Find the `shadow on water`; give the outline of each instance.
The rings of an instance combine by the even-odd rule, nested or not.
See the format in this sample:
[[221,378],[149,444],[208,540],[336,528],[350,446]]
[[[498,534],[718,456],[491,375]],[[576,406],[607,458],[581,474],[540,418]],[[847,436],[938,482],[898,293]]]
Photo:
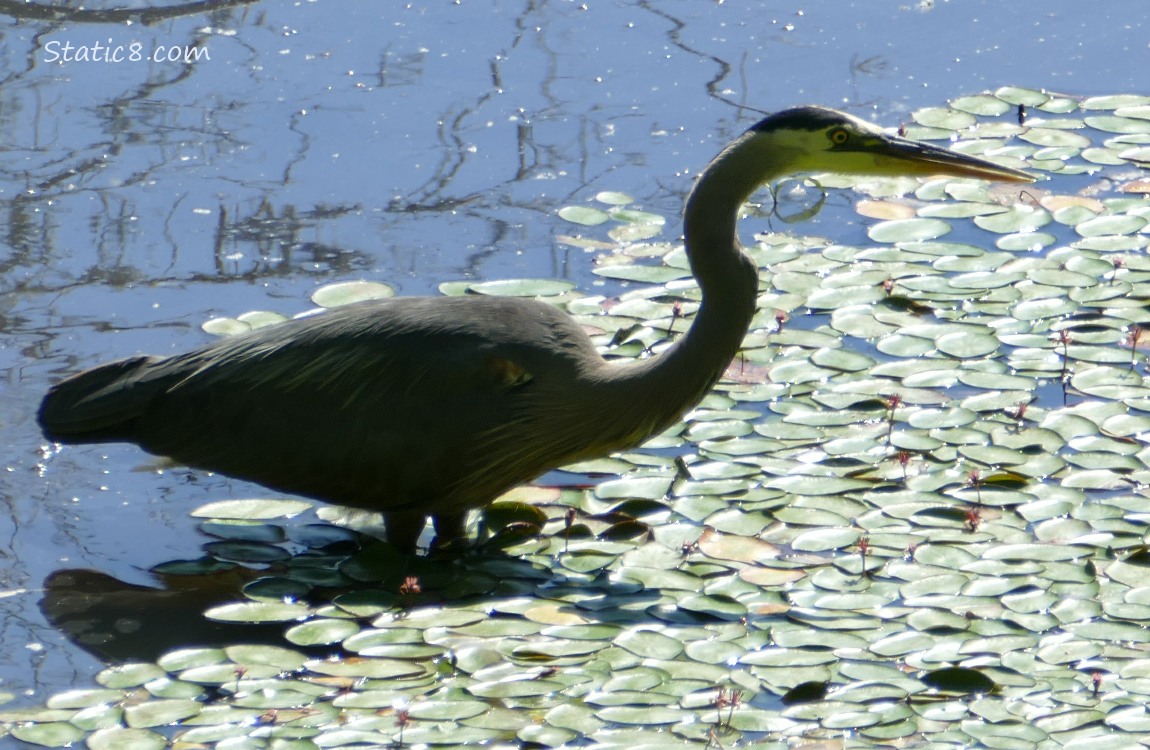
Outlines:
[[109,665],[143,661],[154,661],[164,654],[182,647],[224,646],[235,643],[279,644],[283,642],[283,627],[279,625],[237,624],[212,621],[203,616],[207,609],[242,597],[242,586],[259,575],[254,571],[238,568],[200,576],[156,576],[157,587],[141,586],[91,569],[65,569],[54,572],[45,581],[40,607],[47,621],[75,645]]
[[[568,577],[559,569],[503,552],[500,548],[526,544],[541,550],[548,547],[537,526],[510,520],[514,512],[503,521],[511,521],[486,543],[474,549],[444,551],[429,557],[409,557],[396,552],[389,544],[340,528],[313,525],[297,529],[296,538],[344,538],[324,546],[307,549],[268,565],[232,562],[220,556],[236,548],[231,541],[204,544],[204,557],[197,560],[175,560],[155,566],[150,573],[152,585],[134,584],[93,569],[60,569],[47,576],[39,606],[47,621],[73,644],[108,665],[155,661],[164,655],[183,648],[227,647],[236,644],[262,644],[293,648],[312,658],[353,657],[338,641],[311,643],[284,634],[291,626],[316,618],[339,618],[368,627],[375,620],[403,621],[411,611],[447,606],[521,619],[512,606],[526,596],[548,599],[576,589],[586,594],[582,601],[561,606],[556,616],[567,614],[588,622],[627,626],[664,621],[688,624],[728,622],[737,618],[716,612],[658,609],[663,593],[638,583],[602,575]],[[305,604],[310,613],[294,621],[281,618],[273,622],[235,621],[204,615],[223,605],[277,600]],[[647,535],[646,526],[630,517],[627,534]],[[571,539],[586,541],[591,535],[581,523],[572,528]],[[563,558],[563,544],[551,541],[551,554]],[[242,551],[251,554],[255,544]],[[265,546],[260,555],[275,547]]]

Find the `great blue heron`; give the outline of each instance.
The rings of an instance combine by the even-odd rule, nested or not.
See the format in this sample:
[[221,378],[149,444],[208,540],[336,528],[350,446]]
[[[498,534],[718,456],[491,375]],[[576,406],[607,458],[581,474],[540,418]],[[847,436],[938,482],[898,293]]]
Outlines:
[[384,514],[392,543],[412,551],[429,515],[440,543],[462,535],[466,513],[552,468],[632,447],[671,426],[714,385],[737,352],[755,312],[759,278],[757,266],[742,250],[735,231],[739,209],[761,185],[786,176],[823,172],[875,175],[942,175],[1029,183],[1028,173],[888,134],[860,119],[826,108],[802,107],[767,116],[732,142],[703,170],[685,203],[685,248],[703,300],[688,331],[660,355],[635,363],[605,362],[579,324],[549,304],[531,300],[487,297],[399,298],[358,303],[225,339],[173,357],[134,356],[81,372],[50,388],[38,415],[46,437],[62,443],[134,442],[149,452],[279,490]]

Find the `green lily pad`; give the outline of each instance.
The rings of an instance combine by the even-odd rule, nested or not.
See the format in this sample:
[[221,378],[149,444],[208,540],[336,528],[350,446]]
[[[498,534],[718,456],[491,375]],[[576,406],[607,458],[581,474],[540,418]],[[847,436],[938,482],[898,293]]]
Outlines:
[[303,619],[310,614],[310,609],[307,605],[287,602],[239,602],[212,607],[203,614],[209,619],[227,622],[250,623],[285,622]]
[[981,116],[992,117],[1003,115],[1010,111],[1012,107],[1009,103],[1000,98],[983,94],[979,95],[959,97],[949,103],[953,109]]
[[670,489],[673,480],[669,477],[653,476],[649,477],[636,477],[605,481],[596,486],[595,495],[601,499],[644,498],[654,500],[662,499]]
[[241,520],[268,520],[293,517],[311,509],[313,504],[304,501],[281,499],[244,499],[213,502],[199,507],[191,512],[192,517]]
[[569,222],[585,226],[595,226],[605,223],[610,219],[610,215],[605,211],[593,207],[574,205],[564,207],[558,210],[558,214],[561,218]]
[[1080,102],[1079,107],[1084,110],[1115,110],[1123,108],[1144,107],[1150,103],[1150,98],[1142,95],[1126,94],[1118,94],[1116,95],[1104,95],[1088,97]]
[[206,321],[201,325],[201,329],[212,335],[221,336],[232,336],[246,333],[252,330],[252,326],[248,323],[234,318],[224,317],[216,317]]
[[998,98],[1012,105],[1024,105],[1030,107],[1037,107],[1045,103],[1051,99],[1050,95],[1045,92],[1013,86],[1005,86],[995,90],[994,95]]
[[371,281],[352,281],[326,285],[316,290],[311,296],[312,302],[321,307],[330,308],[367,300],[388,298],[395,296],[395,289],[387,284]]
[[596,275],[620,280],[641,282],[655,284],[664,284],[688,277],[688,272],[681,269],[664,266],[651,266],[618,264],[597,267],[592,270]]
[[137,729],[162,726],[186,720],[199,714],[203,707],[203,703],[193,700],[169,699],[167,700],[154,700],[125,707],[124,712],[124,717],[128,727]]
[[1015,305],[1011,309],[1011,313],[1015,318],[1025,321],[1040,320],[1064,316],[1075,312],[1078,307],[1077,303],[1067,298],[1050,297],[1024,300]]
[[628,194],[616,191],[601,191],[595,195],[595,200],[601,203],[612,205],[627,205],[633,203],[635,199]]
[[845,478],[795,474],[790,476],[773,478],[764,482],[763,486],[796,494],[809,495],[833,495],[852,490],[864,489],[869,486],[867,482]]
[[1045,209],[1025,204],[1017,204],[1004,211],[989,215],[976,217],[973,223],[985,230],[1001,234],[1027,232],[1033,232],[1043,227],[1051,221],[1051,216]]
[[166,674],[165,670],[154,664],[148,663],[127,663],[108,667],[95,676],[97,683],[107,688],[114,689],[119,689],[137,687]]
[[469,283],[468,290],[477,294],[496,296],[527,297],[544,297],[560,295],[570,291],[574,288],[574,284],[567,281],[551,279],[512,279],[504,280]]
[[1019,139],[1042,146],[1051,147],[1070,147],[1074,149],[1079,149],[1091,146],[1092,142],[1087,136],[1066,130],[1046,127],[1031,127],[1019,135]]
[[477,716],[489,710],[489,706],[485,703],[480,701],[460,700],[421,700],[409,705],[408,710],[411,717],[416,720],[443,721],[454,721],[463,720]]
[[48,747],[68,747],[84,738],[85,732],[70,723],[61,721],[50,721],[28,724],[18,724],[10,728],[11,735],[17,739],[30,744]]
[[1092,237],[1104,235],[1126,235],[1141,231],[1147,224],[1147,219],[1129,214],[1100,216],[1077,223],[1074,228],[1077,233],[1084,237]]
[[518,699],[536,697],[559,692],[566,687],[562,683],[547,679],[519,679],[515,680],[481,682],[470,685],[466,688],[467,692],[479,698],[510,699]]
[[626,631],[614,639],[615,644],[637,655],[649,658],[672,659],[679,655],[684,650],[684,644],[674,638],[653,630],[639,630]]
[[861,536],[861,530],[850,528],[829,528],[827,529],[818,529],[801,533],[792,540],[791,545],[795,550],[809,552],[821,552],[846,548],[856,544]]
[[867,233],[872,241],[886,243],[918,242],[935,239],[949,233],[953,229],[949,223],[940,219],[922,218],[914,218],[885,221],[870,227]]
[[941,107],[930,107],[917,110],[911,114],[914,121],[924,126],[952,130],[961,130],[970,127],[977,123],[977,118],[966,112],[954,109]]
[[324,645],[338,643],[360,631],[360,625],[353,620],[322,618],[314,618],[286,630],[284,636],[289,642],[303,646]]
[[161,750],[168,746],[168,740],[164,735],[144,729],[116,727],[107,727],[95,731],[87,738],[86,743],[89,750]]
[[631,209],[618,209],[610,212],[610,217],[617,221],[635,224],[657,225],[662,226],[666,221],[665,217],[654,213]]

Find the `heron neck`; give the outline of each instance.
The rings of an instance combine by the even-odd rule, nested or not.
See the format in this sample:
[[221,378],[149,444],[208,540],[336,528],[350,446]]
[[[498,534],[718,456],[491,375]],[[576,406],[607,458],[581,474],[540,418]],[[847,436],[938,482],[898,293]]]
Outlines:
[[723,373],[739,349],[755,313],[758,281],[757,265],[741,250],[736,227],[740,209],[759,186],[776,175],[777,169],[765,167],[764,153],[747,154],[753,147],[749,138],[737,139],[706,167],[687,198],[684,213],[685,250],[702,294],[702,302],[688,331],[661,355],[629,369],[618,415],[641,411],[652,416],[649,435],[667,428],[698,402]]

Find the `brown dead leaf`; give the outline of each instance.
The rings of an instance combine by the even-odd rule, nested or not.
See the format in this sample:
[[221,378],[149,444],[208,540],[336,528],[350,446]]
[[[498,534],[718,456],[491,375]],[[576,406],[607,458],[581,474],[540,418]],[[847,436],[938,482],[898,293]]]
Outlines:
[[865,199],[858,202],[855,207],[857,213],[865,217],[883,220],[891,220],[912,218],[916,216],[915,208],[907,204],[897,202]]
[[708,527],[699,538],[698,543],[700,551],[711,558],[751,563],[769,559],[776,559],[782,553],[777,546],[757,538],[752,537],[721,533]]

